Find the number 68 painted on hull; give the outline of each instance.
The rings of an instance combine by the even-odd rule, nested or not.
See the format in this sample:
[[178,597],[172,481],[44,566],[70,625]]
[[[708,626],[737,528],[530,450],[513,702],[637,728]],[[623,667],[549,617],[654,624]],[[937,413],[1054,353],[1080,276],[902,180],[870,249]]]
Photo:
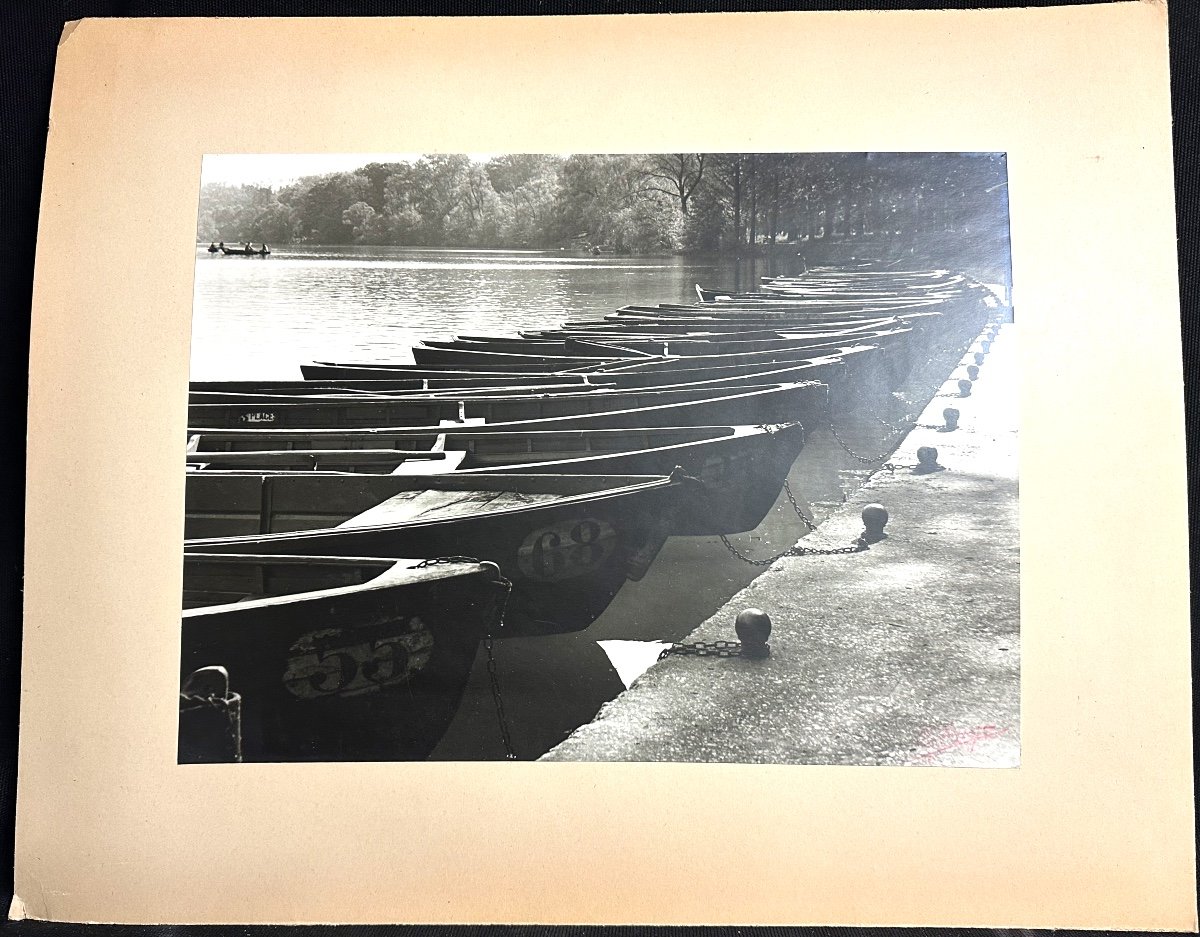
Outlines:
[[607,521],[590,518],[568,520],[535,530],[525,537],[517,553],[518,567],[527,578],[547,582],[562,580],[582,575],[605,562],[615,551],[617,544],[617,534]]

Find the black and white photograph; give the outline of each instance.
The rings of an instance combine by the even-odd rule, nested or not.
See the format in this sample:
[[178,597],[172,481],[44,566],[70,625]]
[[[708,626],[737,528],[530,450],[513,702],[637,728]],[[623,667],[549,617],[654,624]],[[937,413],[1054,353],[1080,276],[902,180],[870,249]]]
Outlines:
[[17,794],[11,919],[128,925],[853,926],[1195,930],[1186,369],[1174,176],[1166,8],[1125,1],[1013,9],[583,15],[89,18],[66,24],[55,45],[31,287]]
[[1012,294],[1004,153],[406,154],[206,155],[199,194],[187,440],[179,761],[650,761],[1014,767],[1019,765],[1018,531]]

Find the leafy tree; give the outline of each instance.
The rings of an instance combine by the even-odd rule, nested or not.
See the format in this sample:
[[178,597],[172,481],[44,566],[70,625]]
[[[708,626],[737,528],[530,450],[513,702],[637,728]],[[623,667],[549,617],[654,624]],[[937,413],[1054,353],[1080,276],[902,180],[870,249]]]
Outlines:
[[356,202],[365,200],[369,181],[364,177],[355,173],[338,172],[300,181],[295,204],[301,223],[301,236],[314,243],[337,244],[346,242],[351,234],[351,228],[343,222],[343,212]]
[[445,234],[453,243],[480,247],[496,245],[501,223],[501,203],[484,168],[478,164],[469,163],[457,173],[456,187],[453,194],[454,204],[447,216]]
[[578,154],[567,157],[514,153],[478,163],[461,154],[428,155],[412,163],[370,163],[354,171],[311,176],[282,187],[217,184],[203,186],[197,213],[197,236],[205,240],[381,244],[442,246],[603,247],[634,253],[766,249],[781,239],[817,244],[871,242],[873,251],[924,255],[941,264],[965,254],[1007,256],[1007,171],[1002,154],[795,153],[624,155]]
[[706,156],[702,154],[657,154],[646,157],[643,162],[644,188],[649,191],[657,192],[678,200],[681,214],[686,216],[689,211],[689,202],[704,178]]
[[358,243],[375,243],[375,239],[380,231],[378,212],[366,201],[357,201],[343,212],[343,224],[352,228],[354,241]]
[[532,182],[556,176],[562,161],[559,157],[540,154],[507,154],[490,159],[484,166],[486,172],[494,190],[499,194],[510,193],[528,185]]
[[399,245],[421,244],[422,215],[415,205],[411,177],[411,167],[405,166],[392,174],[385,183],[383,214],[387,242]]

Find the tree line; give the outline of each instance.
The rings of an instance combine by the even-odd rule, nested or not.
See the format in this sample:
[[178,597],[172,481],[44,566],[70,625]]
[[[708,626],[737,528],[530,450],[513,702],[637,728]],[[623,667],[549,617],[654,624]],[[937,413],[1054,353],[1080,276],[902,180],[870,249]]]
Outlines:
[[575,249],[647,254],[684,251],[749,253],[773,244],[871,240],[902,244],[974,235],[1007,241],[1007,174],[1001,154],[794,154],[683,154],[623,155],[503,155],[480,163],[462,155],[429,155],[410,163],[370,163],[356,170],[305,177],[282,187],[209,183],[201,190],[197,234],[200,241],[382,245],[441,247]]

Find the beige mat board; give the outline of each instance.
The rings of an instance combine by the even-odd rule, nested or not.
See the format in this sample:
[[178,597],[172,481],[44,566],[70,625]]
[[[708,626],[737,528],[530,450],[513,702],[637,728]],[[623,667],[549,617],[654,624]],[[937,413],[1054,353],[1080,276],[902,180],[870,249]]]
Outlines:
[[[865,924],[1195,929],[1185,480],[1165,6],[1137,3],[1005,11],[434,19],[90,20],[68,27],[58,53],[42,203],[31,339],[26,591],[14,914],[43,919],[139,922],[440,922]],[[1010,176],[1014,297],[1021,330],[1022,765],[1012,770],[609,764],[347,764],[180,766],[175,763],[184,434],[196,209],[204,153],[803,151],[1006,151]]]

